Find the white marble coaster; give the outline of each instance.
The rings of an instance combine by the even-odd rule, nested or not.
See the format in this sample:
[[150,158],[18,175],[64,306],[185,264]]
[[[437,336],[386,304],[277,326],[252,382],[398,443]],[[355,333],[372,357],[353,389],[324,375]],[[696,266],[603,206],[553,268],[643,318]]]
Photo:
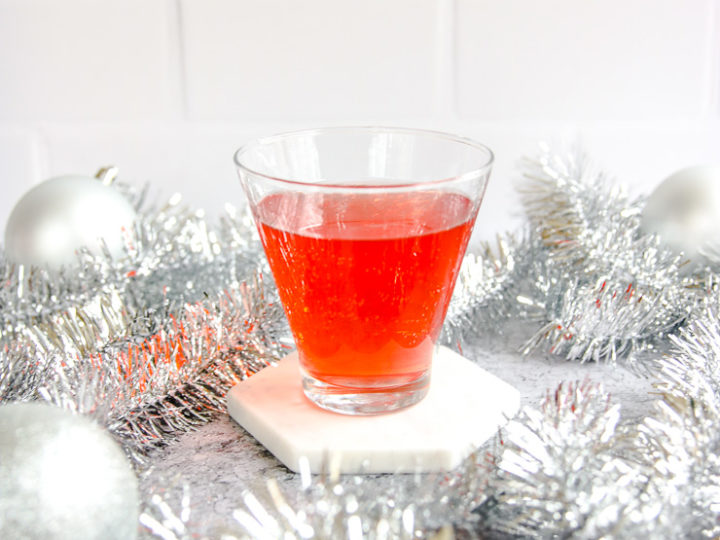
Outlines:
[[319,473],[328,460],[339,461],[340,473],[369,473],[428,472],[452,470],[477,447],[491,437],[519,408],[520,394],[515,388],[449,349],[440,347],[434,359],[430,389],[426,397],[417,404],[403,410],[375,416],[350,416],[326,411],[311,403],[302,391],[297,354],[292,352],[275,366],[266,368],[231,389],[226,397],[229,414],[292,471],[299,472],[301,457],[308,458],[311,473]]

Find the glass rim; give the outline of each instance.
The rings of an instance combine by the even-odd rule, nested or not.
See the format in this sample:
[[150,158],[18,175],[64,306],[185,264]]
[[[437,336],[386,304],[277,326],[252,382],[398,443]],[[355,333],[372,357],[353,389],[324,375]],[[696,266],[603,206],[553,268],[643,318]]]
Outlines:
[[[494,160],[494,153],[489,147],[470,138],[443,131],[419,128],[393,127],[374,125],[360,125],[356,126],[338,126],[311,128],[292,130],[253,139],[238,148],[233,157],[236,166],[247,173],[284,184],[298,186],[337,189],[363,189],[375,190],[380,189],[411,188],[417,186],[440,185],[460,181],[465,178],[479,176],[492,167]],[[421,135],[460,144],[486,153],[486,159],[484,163],[471,168],[459,175],[418,182],[389,183],[373,182],[362,184],[348,184],[333,182],[311,181],[273,176],[248,166],[241,160],[241,156],[254,148],[273,143],[283,139],[304,135],[311,135],[343,131],[349,132],[382,133],[394,133],[412,135]]]

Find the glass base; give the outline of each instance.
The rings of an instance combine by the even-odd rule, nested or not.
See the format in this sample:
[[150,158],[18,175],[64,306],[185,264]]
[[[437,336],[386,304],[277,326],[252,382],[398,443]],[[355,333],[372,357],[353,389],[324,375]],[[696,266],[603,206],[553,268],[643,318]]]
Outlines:
[[333,412],[350,415],[375,415],[390,412],[408,407],[418,402],[424,398],[429,390],[430,378],[430,371],[426,372],[412,382],[392,387],[376,387],[362,388],[332,385],[314,378],[301,369],[303,390],[306,396],[319,407]]

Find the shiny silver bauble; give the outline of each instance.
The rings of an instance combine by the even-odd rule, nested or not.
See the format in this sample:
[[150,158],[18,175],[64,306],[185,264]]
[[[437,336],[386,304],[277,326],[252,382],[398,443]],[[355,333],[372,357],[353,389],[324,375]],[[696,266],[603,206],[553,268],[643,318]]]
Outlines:
[[85,247],[95,254],[100,253],[102,238],[113,257],[122,257],[127,236],[137,218],[135,209],[124,195],[117,189],[91,177],[79,176],[62,176],[47,180],[35,186],[23,195],[13,208],[6,224],[4,246],[9,259],[17,263],[48,267],[53,270],[77,263],[76,250]]
[[683,254],[695,266],[706,262],[705,252],[718,250],[720,246],[720,166],[708,165],[684,168],[674,173],[661,182],[649,197],[642,214],[640,230],[645,233],[656,233],[663,244],[679,254]]
[[136,538],[138,529],[139,496],[137,479],[123,451],[107,433],[88,419],[50,405],[35,402],[0,405],[0,538],[71,540],[98,539],[118,540]]

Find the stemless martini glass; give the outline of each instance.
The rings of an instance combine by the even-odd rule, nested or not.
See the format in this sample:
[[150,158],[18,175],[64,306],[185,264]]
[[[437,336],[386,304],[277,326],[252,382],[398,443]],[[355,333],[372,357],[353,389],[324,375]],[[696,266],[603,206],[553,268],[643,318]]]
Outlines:
[[487,147],[467,139],[432,131],[376,127],[345,127],[299,131],[259,139],[239,148],[234,157],[297,348],[303,389],[309,399],[324,409],[347,414],[377,414],[406,407],[420,401],[428,392],[433,354],[492,166],[493,154]]

